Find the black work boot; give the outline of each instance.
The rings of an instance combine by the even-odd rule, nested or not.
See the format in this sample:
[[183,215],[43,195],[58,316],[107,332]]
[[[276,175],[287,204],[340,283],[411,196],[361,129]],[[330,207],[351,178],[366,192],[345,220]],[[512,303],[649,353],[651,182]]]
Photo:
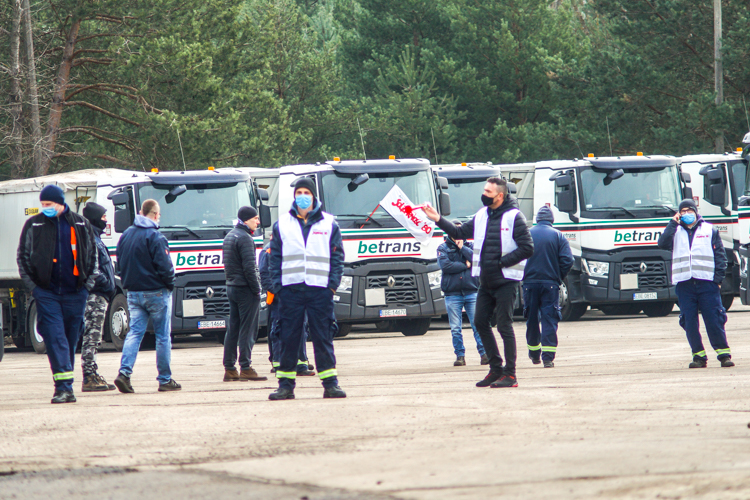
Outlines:
[[725,358],[721,360],[720,359],[721,365],[721,367],[734,367],[735,365],[731,358]]
[[544,361],[543,362],[544,368],[550,368],[554,367],[554,362],[551,360],[546,360]]
[[114,381],[114,383],[118,390],[122,393],[133,393],[135,392],[130,382],[130,377],[126,376],[120,372]]
[[324,387],[324,393],[323,398],[346,398],[346,393],[338,386],[334,386],[330,387]]
[[299,365],[296,372],[297,376],[315,376],[317,372],[308,369],[308,365]]
[[501,376],[502,375],[491,372],[489,372],[487,376],[482,380],[476,383],[477,388],[478,387],[488,387],[494,382],[501,378]]
[[72,391],[56,390],[52,399],[51,402],[53,404],[76,403],[76,398]]
[[284,388],[279,387],[276,391],[270,394],[268,399],[273,401],[284,400],[295,399],[294,391],[290,389]]
[[181,385],[172,379],[170,379],[167,383],[159,385],[158,391],[161,392],[177,391],[181,390]]
[[465,356],[457,356],[456,360],[454,361],[453,366],[465,366],[466,364],[465,360]]
[[540,364],[541,362],[540,355],[534,351],[529,351],[528,355],[533,364]]
[[706,368],[707,366],[707,360],[705,359],[695,359],[689,364],[689,368]]
[[491,388],[501,388],[518,387],[517,379],[515,376],[503,375],[498,381],[490,385]]

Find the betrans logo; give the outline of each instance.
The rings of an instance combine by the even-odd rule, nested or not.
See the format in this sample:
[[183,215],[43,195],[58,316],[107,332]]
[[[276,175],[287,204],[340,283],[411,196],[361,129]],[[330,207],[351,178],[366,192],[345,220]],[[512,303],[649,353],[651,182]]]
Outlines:
[[176,271],[193,270],[200,270],[223,269],[223,252],[219,250],[179,250],[172,249],[170,254]]
[[639,245],[653,245],[657,243],[659,238],[662,234],[661,231],[640,231],[636,230],[625,232],[621,232],[616,229],[614,237],[614,246]]
[[390,242],[380,241],[376,243],[368,243],[365,241],[359,241],[358,248],[358,258],[387,257],[421,256],[422,246],[420,242],[406,240],[404,241]]

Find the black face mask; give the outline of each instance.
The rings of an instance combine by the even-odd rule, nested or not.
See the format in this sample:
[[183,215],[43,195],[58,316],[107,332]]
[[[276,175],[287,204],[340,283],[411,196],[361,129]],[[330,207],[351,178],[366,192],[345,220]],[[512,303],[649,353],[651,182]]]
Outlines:
[[482,194],[481,197],[481,198],[483,205],[488,207],[494,203],[494,198],[486,196],[487,195]]
[[101,219],[99,219],[99,220],[91,222],[92,226],[93,226],[103,231],[106,229],[107,222]]

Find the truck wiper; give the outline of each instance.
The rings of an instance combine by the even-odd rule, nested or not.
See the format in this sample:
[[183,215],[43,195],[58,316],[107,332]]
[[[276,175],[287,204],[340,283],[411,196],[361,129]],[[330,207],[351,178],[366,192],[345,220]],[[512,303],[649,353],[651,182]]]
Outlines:
[[[352,222],[356,225],[363,225],[368,222],[373,222],[380,226],[381,227],[383,227],[383,224],[375,219],[371,218],[370,218],[366,220],[361,222],[359,221],[354,221]],[[361,217],[364,215],[360,214],[337,214],[336,217]]]
[[617,210],[622,211],[634,218],[638,218],[636,217],[638,216],[631,211],[623,207],[596,207],[596,210]]
[[[377,220],[373,218],[369,218],[361,223],[363,225],[367,223],[372,222],[376,223],[378,226],[383,227],[383,224]],[[354,223],[356,224],[360,224],[358,221]]]
[[164,229],[181,229],[186,231],[198,239],[202,239],[202,237],[196,232],[192,230],[186,226],[162,226],[159,228]]
[[672,215],[676,214],[677,212],[677,210],[667,205],[662,205],[660,206],[670,211]]

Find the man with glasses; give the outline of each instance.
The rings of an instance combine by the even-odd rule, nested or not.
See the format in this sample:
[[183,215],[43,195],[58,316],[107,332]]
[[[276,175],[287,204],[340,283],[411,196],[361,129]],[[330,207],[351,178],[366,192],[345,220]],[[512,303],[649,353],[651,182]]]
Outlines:
[[709,223],[702,219],[693,200],[685,199],[680,203],[678,212],[669,223],[660,237],[658,243],[659,248],[672,251],[672,282],[676,287],[680,310],[680,324],[685,330],[694,357],[688,368],[705,368],[707,364],[707,356],[702,341],[699,329],[698,312],[702,315],[711,345],[716,352],[722,367],[734,367],[724,328],[728,316],[721,302],[720,287],[725,275],[727,260],[725,252],[718,230]]

